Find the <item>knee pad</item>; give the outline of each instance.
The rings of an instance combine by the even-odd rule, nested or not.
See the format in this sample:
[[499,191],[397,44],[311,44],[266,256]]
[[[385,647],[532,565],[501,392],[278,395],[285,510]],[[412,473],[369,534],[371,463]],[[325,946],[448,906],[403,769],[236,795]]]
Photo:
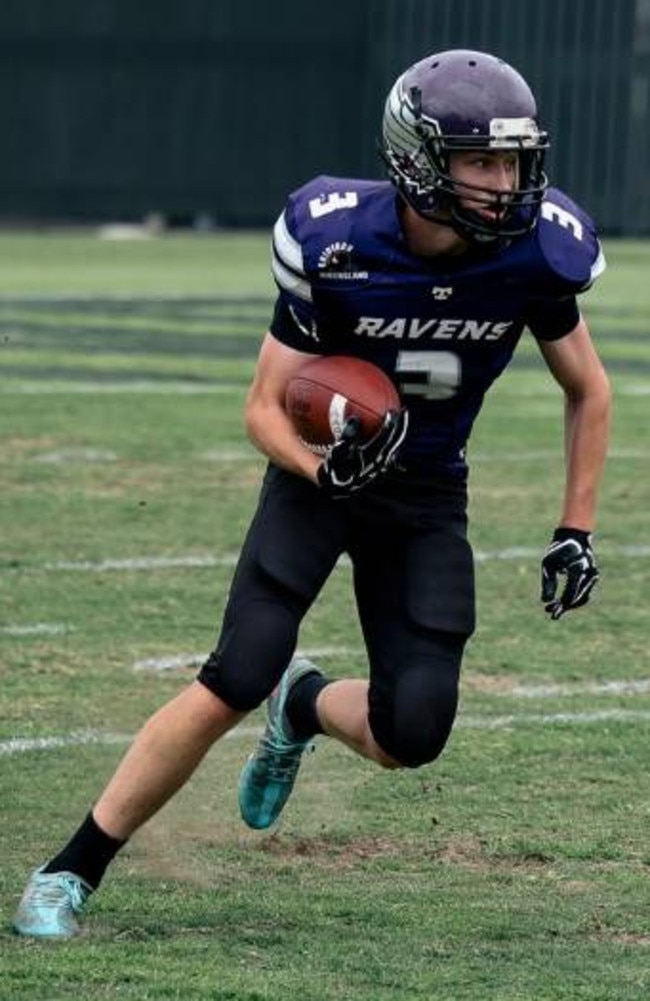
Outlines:
[[452,730],[458,703],[458,681],[460,658],[460,649],[457,657],[453,657],[444,665],[429,662],[413,666],[401,672],[388,690],[370,691],[369,724],[374,737],[383,751],[404,767],[415,768],[435,760],[441,753]]
[[219,642],[199,673],[198,679],[235,711],[249,711],[261,705],[274,689],[292,657],[296,646],[300,616],[289,606],[277,601],[253,600],[238,609],[237,616],[225,619]]

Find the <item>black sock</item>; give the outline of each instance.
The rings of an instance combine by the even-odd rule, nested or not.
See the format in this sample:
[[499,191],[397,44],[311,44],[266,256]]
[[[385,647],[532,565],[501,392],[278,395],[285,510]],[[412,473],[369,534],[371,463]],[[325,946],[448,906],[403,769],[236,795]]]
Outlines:
[[80,876],[94,889],[98,887],[108,866],[125,842],[107,835],[96,823],[91,811],[64,848],[44,866],[43,871],[47,873],[68,871]]
[[317,715],[316,708],[316,700],[320,691],[330,682],[318,671],[313,671],[301,677],[291,689],[287,699],[286,708],[287,717],[295,736],[298,740],[304,740],[317,734],[324,732]]

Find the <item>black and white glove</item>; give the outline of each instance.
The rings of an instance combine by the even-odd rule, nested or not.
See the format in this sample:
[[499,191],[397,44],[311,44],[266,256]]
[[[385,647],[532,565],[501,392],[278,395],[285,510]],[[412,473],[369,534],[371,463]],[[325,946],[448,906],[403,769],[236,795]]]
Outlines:
[[[566,611],[577,608],[587,603],[599,577],[592,548],[592,538],[591,533],[577,529],[561,527],[555,530],[551,543],[542,561],[542,576],[541,599],[545,604],[545,610],[553,620],[559,619]],[[566,582],[560,594],[556,596],[559,575],[566,576]]]
[[318,484],[332,499],[345,499],[366,486],[389,469],[394,461],[406,434],[408,426],[408,412],[404,409],[387,411],[382,427],[373,438],[363,444],[359,440],[361,428],[359,418],[353,417],[346,422],[340,438],[333,446],[318,470]]

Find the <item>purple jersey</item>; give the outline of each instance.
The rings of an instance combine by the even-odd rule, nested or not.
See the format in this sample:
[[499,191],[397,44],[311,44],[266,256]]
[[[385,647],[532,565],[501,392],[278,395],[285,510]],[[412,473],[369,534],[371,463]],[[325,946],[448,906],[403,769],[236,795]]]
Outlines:
[[409,432],[399,456],[405,465],[458,476],[465,476],[465,446],[487,389],[508,365],[525,326],[540,340],[558,339],[574,328],[580,317],[574,296],[588,288],[606,266],[591,219],[557,188],[548,190],[536,229],[495,253],[470,251],[457,257],[426,258],[412,254],[406,246],[398,213],[399,199],[391,183],[320,176],[293,193],[274,228],[273,271],[280,293],[271,332],[282,342],[295,349],[316,354],[348,354],[371,361],[391,376],[410,415]]

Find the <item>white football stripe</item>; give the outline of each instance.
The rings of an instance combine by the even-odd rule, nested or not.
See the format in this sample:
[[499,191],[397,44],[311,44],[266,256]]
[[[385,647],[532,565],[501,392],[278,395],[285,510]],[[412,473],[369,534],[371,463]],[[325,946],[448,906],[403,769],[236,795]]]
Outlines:
[[345,411],[348,401],[346,397],[338,393],[334,393],[331,398],[328,415],[328,421],[332,436],[335,441],[338,441],[341,436],[346,419]]

